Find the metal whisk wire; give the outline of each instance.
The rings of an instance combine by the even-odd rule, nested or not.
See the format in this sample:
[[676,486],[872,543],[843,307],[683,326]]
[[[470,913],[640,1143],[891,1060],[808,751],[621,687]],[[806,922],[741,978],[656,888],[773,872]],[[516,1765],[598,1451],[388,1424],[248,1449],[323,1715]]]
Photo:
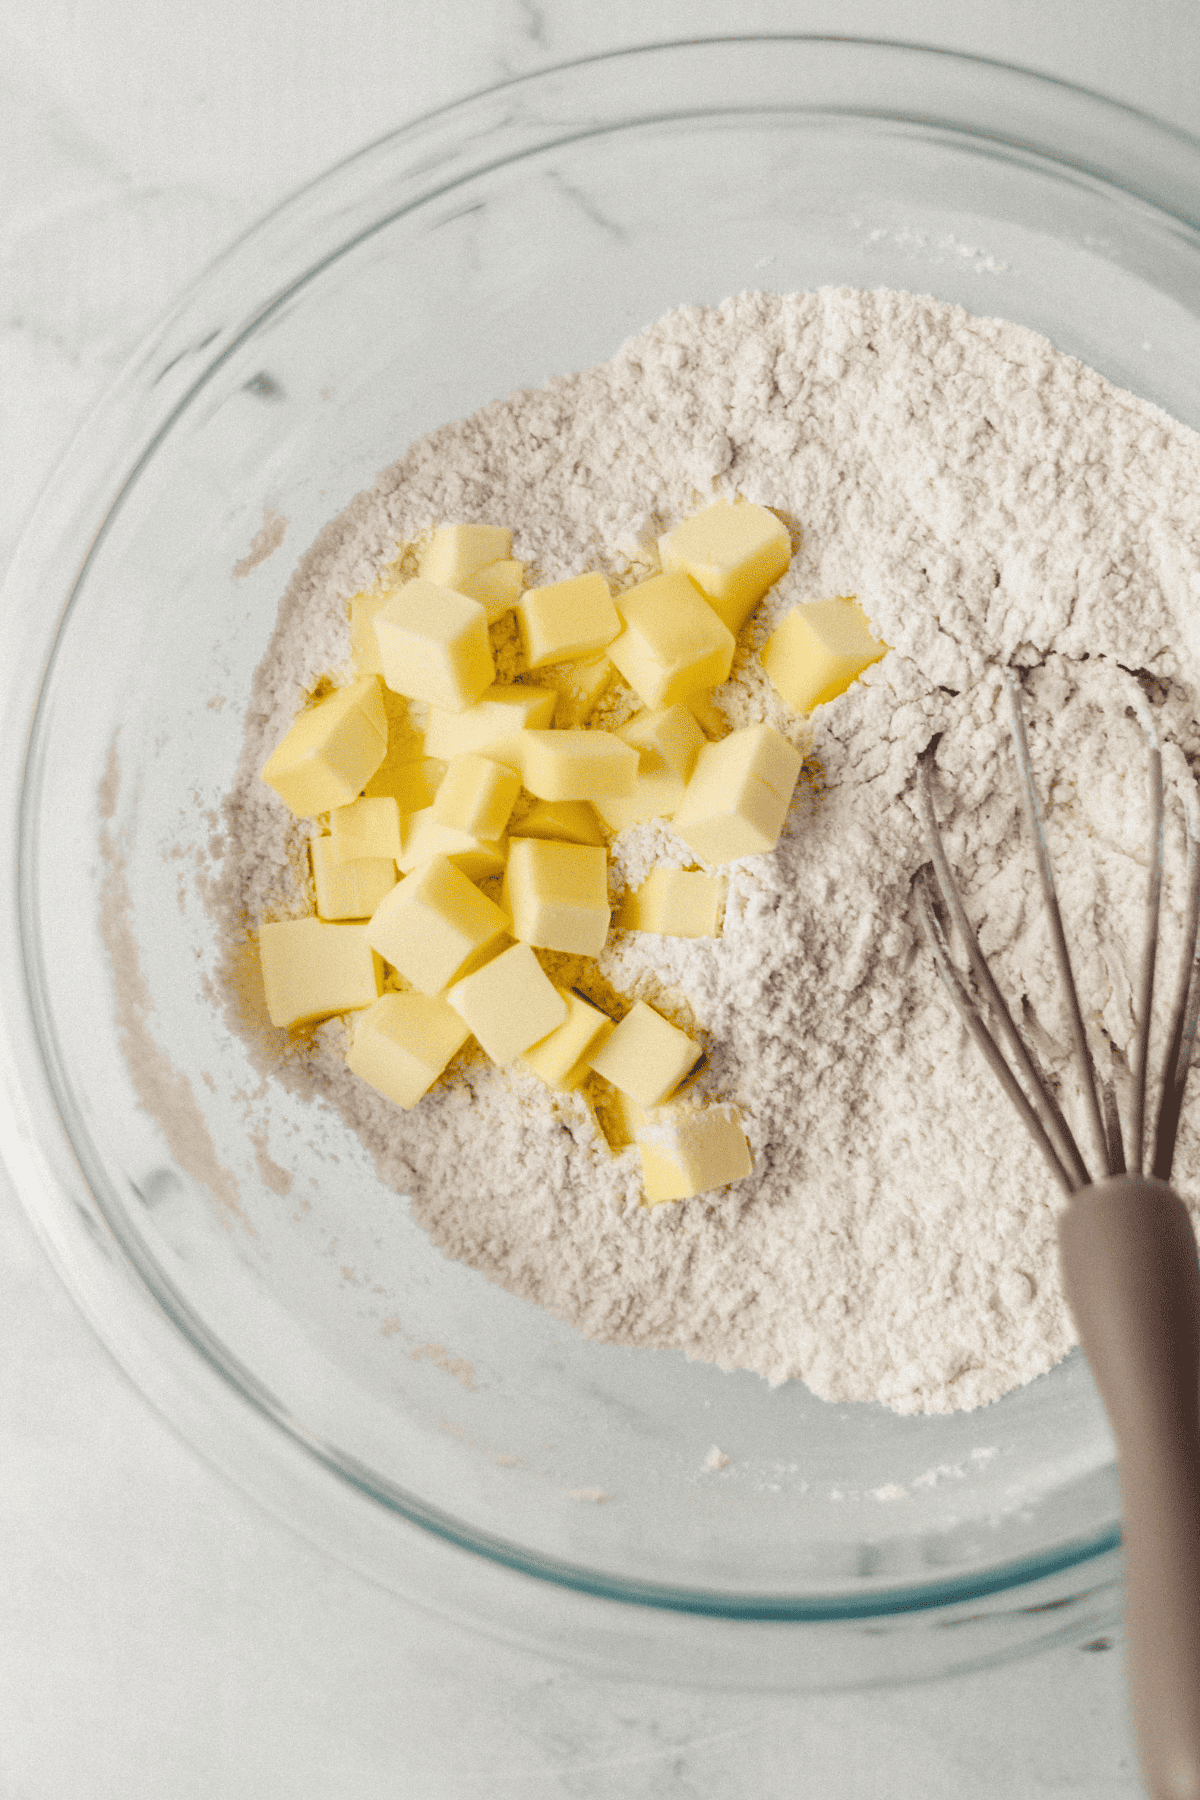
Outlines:
[[[938,971],[960,1016],[1066,1195],[1089,1185],[1093,1178],[1031,1048],[1017,1026],[984,958],[948,862],[931,793],[934,743],[919,758],[918,785],[931,856],[913,882],[920,913]],[[1016,679],[1010,670],[1003,671],[1012,710],[1013,736],[1025,814],[1032,835],[1055,957],[1070,1023],[1076,1069],[1086,1108],[1099,1176],[1142,1171],[1149,1047],[1159,929],[1163,861],[1164,809],[1162,752],[1151,720],[1142,720],[1150,740],[1151,834],[1146,926],[1138,990],[1128,1158],[1113,1084],[1102,1089],[1103,1113],[1063,926]],[[1188,1070],[1200,1019],[1200,969],[1195,955],[1200,924],[1200,806],[1193,787],[1185,795],[1188,862],[1188,898],[1182,960],[1175,993],[1154,1138],[1152,1173],[1161,1180],[1169,1179]],[[938,914],[939,897],[964,946],[976,990],[975,995],[952,960],[946,931]],[[1003,1036],[1022,1080],[1018,1080],[997,1038]],[[985,1005],[996,1028],[991,1031],[982,1014]]]

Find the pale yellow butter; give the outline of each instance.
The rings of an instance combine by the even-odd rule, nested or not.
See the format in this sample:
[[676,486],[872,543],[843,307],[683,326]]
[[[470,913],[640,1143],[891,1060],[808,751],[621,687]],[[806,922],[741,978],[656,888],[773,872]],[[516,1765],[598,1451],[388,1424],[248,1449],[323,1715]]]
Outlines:
[[626,629],[608,648],[609,659],[647,707],[662,709],[684,699],[690,693],[722,683],[729,676],[735,644],[734,636],[684,573],[675,572],[658,576],[621,594],[615,604]]
[[606,1043],[588,1059],[590,1068],[645,1109],[660,1105],[674,1093],[703,1057],[702,1047],[643,1002],[638,1002],[618,1024]]
[[436,817],[435,806],[411,814],[405,824],[402,852],[396,863],[405,876],[438,856],[444,856],[473,882],[502,873],[505,865],[505,845],[503,841],[485,841],[468,832],[445,824]]
[[589,1074],[588,1058],[607,1040],[614,1028],[612,1020],[575,991],[559,986],[557,990],[566,1003],[568,1009],[565,1021],[525,1055],[523,1063],[549,1085],[562,1092],[573,1092]]
[[406,1110],[414,1106],[430,1088],[471,1035],[461,1016],[442,998],[415,992],[395,993],[387,992],[357,1016],[347,1062],[351,1070],[381,1094]]
[[337,859],[330,836],[320,836],[310,839],[310,847],[318,916],[327,921],[368,919],[385,896],[397,883],[395,860],[369,858],[344,861]]
[[374,629],[375,616],[397,587],[393,582],[355,594],[349,602],[352,661],[359,675],[373,673],[382,675],[382,665]]
[[387,743],[387,721],[378,676],[371,674],[337,690],[300,714],[262,768],[261,778],[276,791],[297,817],[312,817],[355,799],[384,759]]
[[600,574],[586,574],[526,591],[517,605],[518,621],[530,669],[594,654],[612,642],[623,629],[606,579]]
[[639,752],[639,768],[632,793],[627,796],[599,796],[594,803],[601,817],[613,832],[655,817],[670,818],[677,809],[705,738],[699,724],[683,702],[670,707],[643,711],[618,728],[617,735]]
[[364,932],[371,947],[416,988],[429,995],[439,993],[466,970],[497,952],[509,934],[509,917],[443,856],[436,856],[400,882],[378,907]]
[[789,566],[793,549],[788,528],[766,508],[748,502],[731,503],[723,498],[657,539],[663,571],[679,570],[689,576],[728,629],[736,635],[761,599]]
[[864,670],[885,655],[888,647],[872,635],[870,625],[855,598],[841,597],[799,605],[788,613],[761,650],[762,665],[781,697],[798,713],[804,713],[841,695]]
[[469,523],[454,523],[438,526],[418,563],[419,576],[428,581],[453,588],[488,565],[511,557],[511,531],[505,528]]
[[380,993],[382,969],[368,942],[367,926],[327,922],[313,917],[262,924],[259,946],[265,997],[269,1016],[275,1026],[292,1027],[370,1005]]
[[510,826],[510,837],[549,839],[584,845],[603,846],[606,840],[594,808],[585,801],[551,801],[537,800],[524,817]]
[[439,759],[424,757],[418,760],[393,767],[385,777],[383,770],[366,785],[365,796],[370,798],[384,793],[397,801],[403,822],[409,815],[432,806],[445,775],[447,763]]
[[714,702],[711,692],[702,690],[685,696],[684,702],[709,740],[719,740],[727,736],[732,728],[729,722]]
[[518,741],[524,730],[550,727],[558,696],[553,688],[512,684],[492,684],[471,708],[457,714],[430,707],[425,734],[425,754],[450,761],[454,756],[467,753],[482,753],[521,773],[521,756]]
[[450,712],[462,712],[474,704],[493,681],[495,672],[484,606],[450,588],[419,577],[396,590],[376,614],[374,624],[385,681],[394,691]]
[[402,850],[401,813],[397,800],[390,796],[359,799],[330,811],[330,828],[333,852],[336,858],[344,862],[363,858],[399,860]]
[[764,724],[737,730],[718,743],[705,744],[699,755],[694,773],[673,819],[673,830],[692,849],[699,860],[714,865],[771,850],[777,843],[802,763],[801,753],[771,727]]
[[597,730],[556,730],[536,729],[525,732],[520,742],[524,786],[536,797],[548,800],[586,800],[594,803],[600,796],[632,793],[639,764],[638,751],[613,734]]
[[454,583],[458,591],[482,604],[486,611],[489,624],[496,623],[516,605],[523,588],[524,563],[510,559],[503,559],[492,563]]
[[720,1189],[749,1175],[753,1167],[753,1158],[736,1110],[730,1106],[714,1106],[701,1110],[682,1110],[655,1118],[637,1129],[636,1140],[642,1158],[645,1202],[650,1206]]
[[555,686],[558,697],[552,724],[561,729],[576,728],[583,725],[614,680],[616,672],[608,656],[603,654],[586,660],[557,664],[547,672],[547,677]]
[[[400,797],[400,787],[407,778],[405,773],[425,757],[422,731],[415,726],[410,716],[408,700],[381,683],[381,689],[387,721],[387,750],[383,761],[363,789],[364,796],[372,798],[384,796]],[[401,811],[412,810],[401,802]]]
[[566,953],[596,956],[606,942],[610,917],[607,890],[607,855],[604,848],[531,838],[510,839],[502,899],[512,919],[512,934],[526,943]]
[[432,808],[434,817],[440,824],[461,830],[480,840],[494,841],[503,835],[521,788],[520,776],[504,765],[472,753],[465,753],[451,760]]
[[457,1010],[489,1057],[500,1066],[510,1063],[557,1028],[567,1016],[567,1004],[526,943],[519,943],[502,952],[476,971],[457,981],[447,992],[446,999]]
[[626,896],[612,921],[618,929],[637,930],[687,938],[714,937],[719,935],[719,923],[725,887],[721,880],[700,872],[655,867],[640,888]]

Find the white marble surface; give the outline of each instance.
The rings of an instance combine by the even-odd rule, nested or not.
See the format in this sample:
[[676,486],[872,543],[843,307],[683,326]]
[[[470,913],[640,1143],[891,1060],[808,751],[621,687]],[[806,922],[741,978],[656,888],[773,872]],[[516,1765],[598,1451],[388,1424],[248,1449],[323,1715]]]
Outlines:
[[[181,1444],[116,1370],[74,1310],[5,1188],[0,1208],[0,1800],[208,1800],[495,1796],[652,1797],[964,1800],[1138,1794],[1117,1645],[1074,1646],[1007,1669],[906,1691],[797,1698],[703,1693],[605,1683],[421,1615],[328,1560],[272,1522]],[[833,0],[607,0],[443,0],[436,10],[409,0],[215,0],[193,9],[153,0],[8,0],[0,25],[0,559],[75,425],[171,295],[229,239],[290,189],[388,127],[504,76],[621,44],[734,31],[810,30],[933,42],[1040,67],[1200,131],[1200,14],[1185,0]]]

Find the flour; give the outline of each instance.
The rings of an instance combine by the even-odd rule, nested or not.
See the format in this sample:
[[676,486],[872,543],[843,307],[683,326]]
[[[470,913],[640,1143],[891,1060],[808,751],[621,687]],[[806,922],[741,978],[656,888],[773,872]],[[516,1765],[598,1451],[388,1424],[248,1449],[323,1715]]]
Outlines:
[[[704,1091],[739,1108],[756,1160],[752,1176],[715,1196],[644,1209],[636,1150],[611,1154],[583,1095],[555,1100],[534,1078],[495,1070],[476,1054],[407,1115],[355,1080],[343,1066],[346,1026],[335,1020],[277,1063],[278,1077],[339,1107],[437,1246],[601,1340],[684,1351],[777,1382],[798,1377],[829,1400],[882,1400],[901,1412],[973,1407],[1053,1366],[1075,1339],[1058,1280],[1052,1183],[951,1009],[920,937],[909,888],[926,851],[914,788],[916,756],[937,735],[937,796],[950,857],[1002,986],[1019,1007],[1088,1154],[1036,875],[1021,823],[999,664],[1017,667],[1082,1000],[1101,1070],[1120,1082],[1129,1050],[1145,876],[1145,746],[1136,711],[1150,705],[1166,740],[1197,754],[1194,698],[1200,657],[1200,438],[1025,330],[907,294],[756,295],[672,313],[601,366],[497,403],[416,443],[323,533],[295,573],[255,686],[241,773],[228,803],[224,901],[231,923],[308,910],[303,834],[256,773],[308,689],[349,655],[345,602],[447,518],[507,524],[535,583],[598,567],[620,588],[655,571],[654,537],[717,495],[741,495],[779,511],[799,550],[744,635],[718,705],[734,726],[766,719],[806,752],[805,770],[777,851],[730,865],[723,938],[694,941],[612,932],[592,989],[650,1001],[705,1043]],[[762,674],[756,651],[791,605],[835,593],[855,594],[893,652],[808,724],[789,713]],[[1172,753],[1162,938],[1164,1010],[1181,930],[1183,756]],[[693,860],[666,823],[626,831],[610,851],[614,893],[659,865]],[[1183,1118],[1175,1179],[1195,1192],[1200,1153],[1194,1105]]]

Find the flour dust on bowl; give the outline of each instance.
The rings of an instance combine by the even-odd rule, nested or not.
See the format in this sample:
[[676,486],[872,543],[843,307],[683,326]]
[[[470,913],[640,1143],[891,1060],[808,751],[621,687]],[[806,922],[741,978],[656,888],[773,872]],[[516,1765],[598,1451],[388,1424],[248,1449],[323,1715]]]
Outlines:
[[[895,289],[1024,326],[1189,427],[1200,424],[1200,246],[1188,208],[1200,185],[1197,147],[1102,101],[1001,67],[890,46],[776,39],[653,49],[552,71],[469,100],[383,141],[298,196],[217,263],[166,322],[73,446],[26,534],[6,587],[5,744],[5,823],[19,890],[2,914],[6,1141],[13,1179],[71,1287],[121,1362],[181,1432],[283,1517],[395,1589],[520,1640],[644,1676],[790,1686],[900,1679],[984,1661],[1107,1623],[1117,1604],[1118,1499],[1110,1436],[1078,1355],[977,1410],[904,1414],[629,1344],[600,1343],[440,1251],[323,1094],[280,1082],[229,1017],[259,989],[252,957],[236,1003],[221,990],[215,892],[229,850],[221,804],[235,783],[253,688],[289,577],[318,532],[411,443],[509,393],[597,363],[681,303],[712,307],[745,290]],[[1183,608],[1176,645],[1137,642],[1138,595],[1132,587],[1124,669],[1155,669],[1176,711],[1195,626]],[[1060,645],[1030,678],[1053,713],[1052,682],[1090,683],[1083,643]],[[816,555],[823,522],[799,519]],[[1143,591],[1175,580],[1165,561]]]

